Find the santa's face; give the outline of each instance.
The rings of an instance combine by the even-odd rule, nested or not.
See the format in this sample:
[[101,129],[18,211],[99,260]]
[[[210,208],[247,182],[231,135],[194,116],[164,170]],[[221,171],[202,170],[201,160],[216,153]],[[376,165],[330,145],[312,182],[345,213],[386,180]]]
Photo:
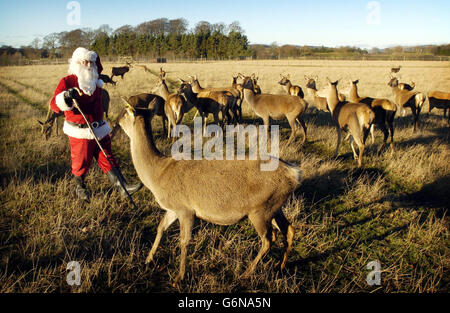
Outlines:
[[97,67],[95,63],[89,60],[83,60],[76,62],[74,73],[78,78],[78,83],[83,92],[88,95],[92,95],[96,89],[98,78],[98,72]]

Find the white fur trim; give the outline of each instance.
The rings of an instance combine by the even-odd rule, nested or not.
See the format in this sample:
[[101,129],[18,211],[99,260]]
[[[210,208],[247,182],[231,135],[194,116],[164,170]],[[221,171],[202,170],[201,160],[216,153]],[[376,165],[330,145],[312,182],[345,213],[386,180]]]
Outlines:
[[[95,138],[94,137],[91,132],[89,128],[80,128],[76,126],[70,124],[65,121],[64,124],[63,128],[63,132],[67,135],[78,139],[87,139],[91,140]],[[103,139],[106,136],[111,132],[111,129],[108,123],[105,120],[105,124],[100,127],[94,129],[95,134],[99,140]]]
[[56,104],[61,111],[66,111],[74,109],[72,108],[74,107],[69,107],[66,103],[64,99],[64,95],[65,91],[64,91],[60,93],[55,97],[55,100]]
[[97,87],[102,88],[104,84],[103,80],[102,79],[98,79],[97,82]]

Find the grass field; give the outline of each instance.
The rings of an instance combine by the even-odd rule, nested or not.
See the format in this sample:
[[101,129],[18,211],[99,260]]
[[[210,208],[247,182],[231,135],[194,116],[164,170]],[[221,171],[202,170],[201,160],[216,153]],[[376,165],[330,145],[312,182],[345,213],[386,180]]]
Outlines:
[[[410,114],[395,119],[396,149],[376,154],[383,137],[378,130],[375,145],[368,139],[363,168],[357,170],[348,141],[343,141],[338,159],[332,158],[337,138],[329,113],[308,109],[305,120],[308,126],[308,142],[302,146],[300,133],[291,146],[285,146],[290,130],[286,120],[281,122],[280,158],[300,165],[304,176],[303,184],[289,200],[283,211],[296,229],[294,247],[285,270],[279,273],[275,267],[282,251],[279,238],[249,280],[241,280],[240,276],[259,250],[260,239],[247,219],[227,228],[197,220],[189,247],[185,281],[177,289],[170,285],[178,271],[178,222],[169,228],[155,257],[155,263],[147,266],[143,264],[156,234],[156,229],[163,212],[147,188],[133,196],[139,208],[138,212],[111,187],[105,175],[93,164],[86,180],[93,198],[89,204],[76,201],[70,173],[70,154],[67,137],[61,133],[45,142],[36,119],[44,119],[49,101],[58,82],[67,72],[67,65],[21,67],[2,67],[0,74],[0,173],[1,177],[0,232],[0,292],[337,292],[448,292],[450,280],[449,202],[450,172],[449,126],[437,109],[428,115],[428,101],[420,117],[421,130],[413,135]],[[305,88],[304,75],[319,75],[319,87],[324,86],[325,78],[359,78],[359,95],[392,98],[387,82],[390,66],[402,64],[401,81],[416,83],[416,90],[426,92],[433,90],[450,91],[450,63],[444,62],[333,61],[244,61],[236,62],[164,63],[170,89],[178,87],[177,77],[187,79],[189,75],[196,75],[203,86],[229,86],[232,75],[256,73],[263,93],[285,93],[278,83],[280,74],[290,74],[292,82]],[[114,120],[121,109],[120,97],[150,91],[156,83],[156,76],[135,67],[114,87],[106,86],[111,98],[110,117]],[[133,181],[137,178],[130,156],[128,140],[122,131],[113,141],[113,149],[126,178]],[[81,263],[81,286],[70,286],[66,283],[67,265],[71,260]],[[375,260],[381,263],[381,285],[369,286],[366,281],[368,263]],[[170,154],[170,140],[162,137],[158,117],[155,131],[157,147],[165,154]],[[254,117],[248,105],[244,103],[244,113],[247,123],[262,124],[261,120]],[[156,74],[160,64],[145,64]],[[183,121],[192,126],[192,110]],[[112,64],[105,64],[105,73],[110,74]]]

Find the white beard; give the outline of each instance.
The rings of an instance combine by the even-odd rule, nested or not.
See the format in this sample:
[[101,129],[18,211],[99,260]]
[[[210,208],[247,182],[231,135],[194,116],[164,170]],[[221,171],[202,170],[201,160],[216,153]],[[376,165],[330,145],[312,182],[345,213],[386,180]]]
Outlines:
[[98,77],[98,72],[96,64],[92,64],[90,69],[79,63],[75,62],[70,64],[70,68],[69,73],[76,75],[78,79],[78,83],[81,90],[86,94],[90,96],[93,94],[96,89],[97,85]]

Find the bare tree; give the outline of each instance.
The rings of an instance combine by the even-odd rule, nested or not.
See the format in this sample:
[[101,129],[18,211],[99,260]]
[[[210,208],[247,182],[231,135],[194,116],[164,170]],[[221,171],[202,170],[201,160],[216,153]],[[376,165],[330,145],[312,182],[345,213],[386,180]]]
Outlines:
[[206,21],[201,21],[197,23],[195,27],[195,34],[207,34],[211,33],[212,29],[212,27],[210,23]]

